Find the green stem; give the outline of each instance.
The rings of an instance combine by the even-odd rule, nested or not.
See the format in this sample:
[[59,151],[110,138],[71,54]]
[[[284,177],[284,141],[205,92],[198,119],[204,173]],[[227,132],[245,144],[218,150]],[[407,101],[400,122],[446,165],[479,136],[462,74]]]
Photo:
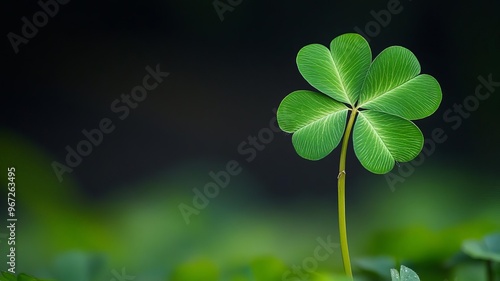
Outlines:
[[339,222],[339,226],[341,249],[342,256],[345,274],[352,279],[353,279],[350,260],[348,247],[347,236],[346,222],[345,207],[345,179],[346,175],[345,168],[347,149],[350,135],[354,122],[355,118],[357,114],[357,110],[355,107],[352,111],[343,137],[340,158],[339,170],[338,179],[338,204]]
[[494,276],[493,261],[489,260],[486,261],[487,265],[487,271],[488,281],[494,281]]

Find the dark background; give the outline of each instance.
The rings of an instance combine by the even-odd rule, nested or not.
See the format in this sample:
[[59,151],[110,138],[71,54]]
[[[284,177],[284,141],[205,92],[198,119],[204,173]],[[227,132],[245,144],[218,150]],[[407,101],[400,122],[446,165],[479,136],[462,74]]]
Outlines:
[[[227,161],[234,159],[241,163],[244,176],[233,180],[243,187],[233,189],[234,205],[273,205],[327,199],[335,209],[339,149],[323,160],[314,163],[300,158],[293,149],[290,135],[280,133],[248,164],[237,150],[238,145],[267,126],[281,100],[294,89],[312,89],[300,75],[295,64],[295,56],[301,47],[313,43],[327,45],[336,36],[362,28],[375,19],[370,12],[386,9],[388,1],[243,1],[230,12],[225,12],[221,21],[211,1],[72,1],[59,7],[59,11],[28,43],[19,45],[19,53],[15,54],[6,35],[11,31],[20,35],[23,15],[30,19],[40,8],[35,1],[9,1],[3,3],[2,86],[1,128],[3,137],[24,140],[46,156],[40,164],[48,171],[53,160],[64,164],[66,144],[74,147],[84,137],[80,131],[96,128],[103,117],[111,117],[116,127],[73,172],[64,175],[89,205],[103,202],[124,192],[138,193],[136,186],[149,179],[174,174],[203,183],[209,181],[208,172],[222,170]],[[401,45],[413,51],[421,63],[422,72],[430,74],[440,82],[443,94],[441,106],[433,116],[416,122],[427,138],[436,127],[443,128],[449,137],[445,143],[437,146],[435,154],[426,159],[425,165],[464,176],[477,184],[468,187],[472,193],[498,190],[499,136],[497,110],[499,88],[455,130],[443,118],[444,112],[474,93],[480,75],[500,82],[500,3],[496,1],[454,2],[401,0],[402,12],[392,15],[390,22],[369,40],[373,55],[392,45]],[[171,73],[123,122],[110,109],[111,102],[141,83],[147,65]],[[356,204],[369,196],[363,183],[386,186],[384,177],[371,174],[363,169],[355,157],[351,146],[348,157],[348,204]],[[164,195],[174,194],[190,199],[193,184],[162,185]],[[2,167],[18,161],[7,157],[9,147],[3,147]],[[53,173],[49,185],[59,185]],[[427,175],[417,171],[415,177],[426,179]],[[380,192],[391,194],[385,186]]]
[[[149,175],[189,158],[218,158],[222,160],[235,157],[237,144],[266,125],[282,98],[291,91],[311,87],[302,79],[295,66],[295,55],[302,46],[312,43],[328,45],[331,38],[354,30],[356,26],[364,30],[367,23],[374,20],[370,12],[386,9],[387,1],[353,1],[349,4],[332,1],[243,2],[231,12],[224,12],[222,23],[211,1],[164,1],[118,2],[69,1],[27,44],[21,44],[16,56],[6,37],[4,41],[4,79],[2,119],[6,128],[33,140],[53,155],[55,161],[63,162],[66,145],[75,146],[83,137],[80,130],[95,128],[101,119],[115,113],[110,112],[111,102],[137,85],[145,74],[144,66],[158,64],[171,75],[134,110],[104,141],[71,175],[93,196],[101,196],[108,189]],[[401,1],[402,13],[393,15],[390,21],[370,42],[374,56],[390,45],[402,45],[413,51],[420,60],[423,72],[436,76],[444,92],[442,105],[434,116],[418,122],[425,134],[443,122],[442,113],[474,92],[478,75],[498,77],[500,35],[499,2],[484,1],[451,4],[420,1]],[[307,163],[294,154],[288,137],[279,135],[250,167],[266,184],[266,190],[278,200],[282,197],[303,195],[301,186],[310,178],[336,169],[336,161],[326,160],[321,164]],[[445,157],[456,159],[462,163],[473,162],[487,170],[495,167],[498,150],[487,149],[499,142],[494,108],[497,98],[493,94],[463,125],[438,152]],[[20,34],[23,15],[29,18],[41,8],[33,2],[9,4],[5,31]],[[302,170],[302,177],[289,181],[290,171]],[[359,164],[350,159],[351,168],[366,176]]]

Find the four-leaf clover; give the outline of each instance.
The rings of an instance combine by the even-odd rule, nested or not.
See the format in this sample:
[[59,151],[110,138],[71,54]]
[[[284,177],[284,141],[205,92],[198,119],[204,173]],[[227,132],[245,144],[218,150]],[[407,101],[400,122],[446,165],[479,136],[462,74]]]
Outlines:
[[[325,157],[337,147],[345,132],[349,132],[353,126],[353,143],[356,156],[367,170],[379,174],[387,173],[394,167],[395,161],[402,162],[411,161],[419,154],[423,146],[423,135],[419,129],[411,120],[423,119],[436,111],[441,101],[442,95],[439,84],[432,76],[420,73],[420,65],[414,54],[404,47],[394,46],[384,49],[372,62],[372,55],[368,42],[359,34],[344,34],[333,39],[329,49],[322,45],[314,44],[303,47],[297,55],[297,63],[299,71],[308,83],[322,93],[306,90],[294,91],[284,98],[279,107],[277,115],[279,125],[283,131],[293,133],[292,142],[295,149],[301,157],[311,160],[318,160]],[[349,111],[350,116],[346,131],[346,124]]]

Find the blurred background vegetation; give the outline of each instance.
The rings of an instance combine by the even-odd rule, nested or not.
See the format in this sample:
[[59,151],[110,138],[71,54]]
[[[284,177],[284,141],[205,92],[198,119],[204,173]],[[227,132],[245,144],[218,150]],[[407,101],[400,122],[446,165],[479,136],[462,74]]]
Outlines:
[[[294,152],[289,135],[277,132],[251,162],[238,151],[238,146],[268,126],[281,99],[295,89],[311,89],[296,70],[295,55],[302,46],[312,43],[328,44],[336,36],[364,26],[375,19],[370,12],[386,9],[388,1],[336,1],[292,2],[243,1],[220,20],[211,1],[150,1],[140,2],[69,1],[15,56],[7,39],[3,41],[9,51],[2,53],[4,67],[0,137],[1,185],[7,186],[6,167],[16,166],[17,198],[17,271],[49,279],[68,280],[68,267],[83,281],[111,280],[124,270],[136,280],[282,280],[284,273],[314,254],[318,237],[338,241],[336,190],[338,151],[318,163],[302,159]],[[500,82],[499,2],[485,0],[472,3],[437,3],[429,1],[401,1],[402,10],[369,41],[374,55],[390,45],[402,45],[413,51],[420,60],[422,71],[437,78],[443,90],[443,103],[434,116],[417,122],[427,138],[435,128],[442,128],[449,138],[406,178],[391,188],[386,177],[365,172],[350,150],[347,171],[347,220],[351,255],[360,274],[371,266],[403,263],[417,271],[423,280],[481,280],[484,276],[483,264],[458,256],[463,239],[479,239],[489,233],[500,232],[500,184],[498,177],[499,138],[496,109],[498,89],[455,129],[444,117],[445,112],[474,94],[480,75]],[[105,116],[112,119],[117,127],[60,183],[52,170],[53,161],[64,162],[66,144],[75,147],[84,137],[80,131],[94,129]],[[192,205],[193,188],[201,189],[212,180],[208,173],[222,171],[230,159],[238,162],[242,170],[198,215],[192,215],[188,226],[178,208],[181,203]],[[111,102],[142,82],[147,64],[172,73],[122,122],[110,109]],[[23,16],[30,17],[41,8],[34,2],[7,2],[3,12],[8,20],[5,32],[20,33]],[[343,271],[339,250],[320,263],[310,280],[330,280]],[[7,228],[0,230],[0,270],[7,270]],[[0,219],[5,222],[7,199],[1,201]],[[377,280],[373,272],[362,277]],[[1,198],[6,198],[7,189],[2,188]]]

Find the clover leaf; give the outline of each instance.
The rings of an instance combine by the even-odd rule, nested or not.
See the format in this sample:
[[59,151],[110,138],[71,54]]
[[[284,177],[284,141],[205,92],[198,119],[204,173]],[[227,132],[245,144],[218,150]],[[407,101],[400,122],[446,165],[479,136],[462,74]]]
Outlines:
[[477,259],[481,259],[488,260],[496,262],[500,262],[500,233],[496,233],[484,237],[482,240],[467,240],[463,241],[462,245],[462,249],[464,253],[465,253],[471,257]]
[[352,130],[354,151],[361,164],[368,170],[377,174],[387,173],[393,168],[396,161],[401,162],[411,161],[420,153],[424,142],[423,135],[417,126],[411,121],[427,117],[436,111],[442,99],[442,93],[438,82],[432,76],[420,73],[420,65],[414,54],[404,47],[394,46],[384,49],[372,62],[372,55],[368,42],[360,35],[351,33],[338,36],[332,40],[329,49],[319,44],[307,45],[299,51],[296,60],[299,71],[306,81],[320,93],[308,90],[297,90],[286,96],[279,106],[277,113],[278,124],[283,131],[292,133],[292,143],[297,153],[305,159],[314,160],[322,159],[334,150],[342,140],[338,178],[338,205],[340,244],[345,273],[352,280],[352,273],[348,248],[345,209],[345,168],[347,148]]
[[[299,71],[307,82],[321,93],[308,90],[294,91],[284,98],[278,109],[277,116],[279,125],[284,132],[293,133],[292,142],[297,153],[305,159],[314,160],[322,159],[336,148],[345,134],[349,134],[354,122],[353,139],[354,151],[361,164],[368,170],[377,174],[387,173],[394,167],[395,161],[402,162],[411,161],[419,154],[423,146],[423,135],[417,126],[411,121],[427,117],[436,111],[441,101],[442,95],[439,84],[432,76],[420,73],[420,65],[414,54],[404,47],[394,46],[385,49],[372,61],[372,54],[367,41],[360,35],[351,33],[338,36],[332,40],[329,49],[319,44],[313,44],[303,47],[299,52],[296,60]],[[350,111],[350,116],[346,131],[346,120]]]
[[399,272],[395,269],[391,269],[391,277],[392,281],[420,281],[419,277],[418,276],[414,271],[409,268],[402,265],[401,264],[400,272]]

